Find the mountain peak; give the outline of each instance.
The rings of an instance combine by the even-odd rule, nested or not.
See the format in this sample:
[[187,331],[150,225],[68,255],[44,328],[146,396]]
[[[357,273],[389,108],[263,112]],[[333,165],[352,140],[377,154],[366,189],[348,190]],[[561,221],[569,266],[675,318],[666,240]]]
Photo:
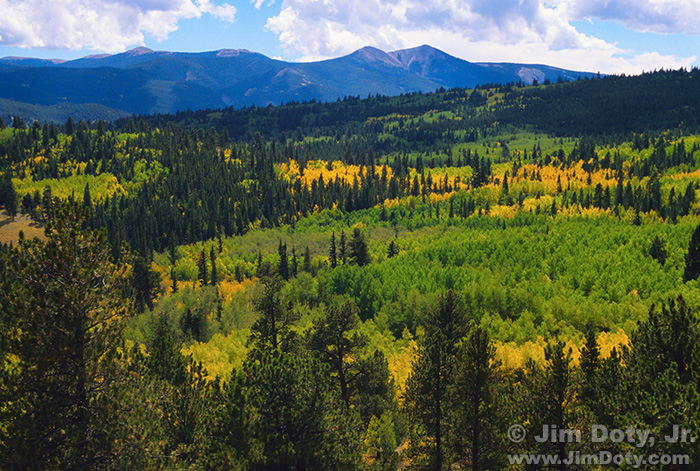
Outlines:
[[141,46],[143,47],[137,47],[126,52],[125,54],[131,55],[133,56],[152,53],[155,52],[151,49],[146,47]]
[[246,49],[222,49],[218,51],[216,51],[216,56],[221,58],[232,57],[237,57],[241,55],[242,54],[252,54],[252,52]]
[[437,59],[442,59],[453,58],[452,56],[440,50],[428,45],[423,45],[417,47],[389,52],[389,54],[393,57],[405,67],[409,68],[411,64],[417,62],[425,64]]
[[375,47],[370,46],[366,46],[352,53],[349,57],[357,58],[366,62],[378,62],[397,67],[401,67],[401,65],[395,58],[383,51]]

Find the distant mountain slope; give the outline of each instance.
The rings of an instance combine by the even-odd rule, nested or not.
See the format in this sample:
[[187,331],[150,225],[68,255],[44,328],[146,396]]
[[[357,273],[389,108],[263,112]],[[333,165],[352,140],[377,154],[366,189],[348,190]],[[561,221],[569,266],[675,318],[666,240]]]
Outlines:
[[477,63],[476,65],[500,74],[512,77],[517,77],[525,83],[531,83],[536,79],[540,84],[546,80],[555,81],[560,78],[566,81],[573,81],[587,77],[591,77],[593,74],[585,72],[578,72],[539,64],[535,65],[508,63]]
[[[341,58],[309,63],[292,63],[275,60],[254,52],[228,49],[199,53],[179,53],[138,48],[121,54],[92,56],[70,61],[17,58],[0,58],[0,98],[36,105],[99,105],[121,113],[168,113],[180,110],[277,104],[286,102],[311,100],[332,101],[345,96],[390,95],[419,91],[426,92],[439,88],[470,87],[486,83],[501,83],[563,78],[568,80],[594,74],[569,71],[547,66],[516,64],[475,64],[452,56],[429,46],[387,53],[369,46]],[[37,110],[42,108],[28,108],[24,119],[51,119]],[[0,116],[7,118],[12,111],[0,103]]]

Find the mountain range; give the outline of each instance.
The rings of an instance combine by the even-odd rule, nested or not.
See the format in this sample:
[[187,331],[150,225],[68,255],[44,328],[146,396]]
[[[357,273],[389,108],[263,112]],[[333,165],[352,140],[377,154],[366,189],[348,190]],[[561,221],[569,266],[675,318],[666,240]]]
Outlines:
[[112,119],[131,114],[173,113],[178,110],[273,105],[294,101],[333,101],[344,96],[391,95],[414,92],[429,92],[440,88],[469,87],[489,83],[574,80],[595,74],[539,65],[504,63],[471,63],[429,46],[386,52],[368,46],[340,58],[315,62],[299,63],[281,61],[243,49],[228,49],[198,53],[183,53],[153,50],[141,47],[120,54],[91,56],[69,61],[11,57],[0,58],[0,117],[19,116],[27,119],[60,121],[71,115],[76,119]]

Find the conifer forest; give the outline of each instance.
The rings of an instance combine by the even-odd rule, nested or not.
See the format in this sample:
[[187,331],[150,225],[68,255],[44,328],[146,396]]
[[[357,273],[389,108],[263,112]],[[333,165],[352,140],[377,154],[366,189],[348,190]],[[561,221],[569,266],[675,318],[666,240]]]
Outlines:
[[214,109],[133,117],[112,122],[3,120],[0,130],[0,470],[428,470],[700,470],[700,200],[700,69],[684,69],[536,84],[508,83],[393,96],[349,96],[334,102],[292,102],[279,106]]

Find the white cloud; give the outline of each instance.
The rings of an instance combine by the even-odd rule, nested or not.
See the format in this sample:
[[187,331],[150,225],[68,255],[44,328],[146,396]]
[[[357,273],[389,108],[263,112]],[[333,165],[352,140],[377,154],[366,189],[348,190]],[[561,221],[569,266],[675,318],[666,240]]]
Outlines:
[[[267,20],[267,28],[277,34],[284,48],[306,60],[336,57],[367,45],[389,51],[428,43],[456,56],[472,61],[538,62],[578,70],[589,70],[607,73],[636,73],[644,69],[689,67],[697,57],[663,56],[655,53],[632,56],[618,46],[579,32],[569,23],[574,20],[594,16],[594,12],[627,8],[634,10],[637,0],[590,0],[593,6],[586,7],[588,0],[554,0],[546,4],[542,0],[387,0],[284,0],[279,14]],[[666,24],[669,29],[675,24],[670,12],[673,1],[657,0],[645,0],[649,9],[655,8],[659,15],[648,24]],[[644,15],[628,14],[640,23]],[[689,6],[700,0],[684,0]]]
[[597,18],[604,20],[615,20],[636,31],[666,34],[670,33],[693,34],[700,34],[700,24],[697,20],[697,15],[700,10],[700,0],[559,0],[561,8],[565,9],[571,19]]
[[209,0],[26,0],[19,2],[12,0],[0,0],[0,45],[33,48],[63,49],[74,50],[87,49],[111,52],[120,52],[131,46],[142,45],[147,35],[161,41],[178,28],[177,23],[183,19],[200,17],[207,14],[231,23],[235,17],[236,9],[228,4],[215,5]]

